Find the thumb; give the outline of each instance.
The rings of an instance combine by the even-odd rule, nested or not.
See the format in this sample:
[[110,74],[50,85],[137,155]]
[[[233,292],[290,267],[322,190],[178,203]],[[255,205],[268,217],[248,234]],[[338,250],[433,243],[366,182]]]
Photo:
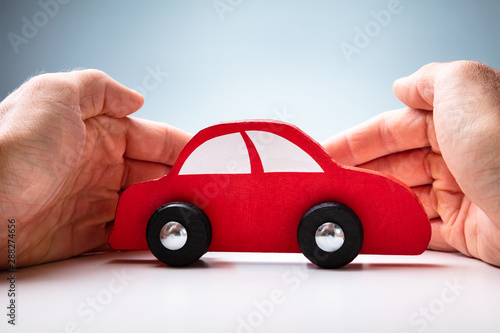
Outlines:
[[71,72],[66,74],[71,82],[75,84],[78,88],[79,102],[82,113],[83,120],[94,117],[98,115],[107,115],[116,118],[121,118],[129,115],[136,111],[143,105],[144,99],[142,95],[135,91],[124,86],[113,79],[103,72],[96,70],[82,70]]
[[422,67],[416,72],[409,76],[401,78],[395,81],[393,85],[393,90],[396,97],[409,107],[417,109],[429,110],[429,111],[433,109],[434,95],[434,85],[437,74],[441,67],[448,64],[432,63]]

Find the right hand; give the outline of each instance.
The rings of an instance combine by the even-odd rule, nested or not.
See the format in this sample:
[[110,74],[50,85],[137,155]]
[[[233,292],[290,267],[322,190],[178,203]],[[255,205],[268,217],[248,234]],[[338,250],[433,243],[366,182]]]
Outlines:
[[446,251],[458,251],[500,267],[500,72],[476,62],[460,61],[449,63],[434,63],[425,66],[410,76],[397,80],[394,84],[394,93],[408,108],[384,113],[363,124],[331,138],[324,143],[327,150],[340,163],[381,171],[393,175],[412,187],[424,205],[432,226],[432,237],[428,248]]

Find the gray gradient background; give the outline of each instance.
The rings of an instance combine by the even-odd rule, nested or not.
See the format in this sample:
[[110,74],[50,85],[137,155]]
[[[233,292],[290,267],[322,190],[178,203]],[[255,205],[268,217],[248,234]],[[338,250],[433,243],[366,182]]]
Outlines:
[[23,17],[31,21],[42,9],[37,1],[1,0],[0,8],[0,97],[4,97],[29,77],[41,72],[65,71],[76,67],[100,69],[131,88],[142,86],[150,69],[169,73],[152,89],[146,90],[146,103],[136,116],[169,123],[193,133],[218,121],[248,118],[279,118],[295,123],[316,139],[321,140],[384,111],[403,106],[392,94],[392,83],[396,78],[407,75],[429,62],[465,59],[481,61],[495,68],[500,68],[500,1],[420,1],[400,0],[402,12],[392,16],[390,20],[349,63],[339,47],[342,42],[353,44],[356,27],[363,29],[374,19],[371,13],[386,9],[389,1],[306,1],[222,0],[236,5],[220,18],[213,6],[214,0],[186,1],[96,1],[73,0],[59,8],[27,43],[19,45],[19,53],[15,53],[7,36],[10,31],[22,36]]

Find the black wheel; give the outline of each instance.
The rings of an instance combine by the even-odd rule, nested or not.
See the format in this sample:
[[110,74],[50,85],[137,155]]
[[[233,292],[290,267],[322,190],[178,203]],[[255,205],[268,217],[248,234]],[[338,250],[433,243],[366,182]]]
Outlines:
[[146,233],[147,242],[150,250],[157,259],[170,266],[186,266],[198,260],[202,255],[206,253],[210,245],[212,236],[212,231],[210,221],[204,212],[196,206],[185,202],[174,202],[165,205],[156,210],[152,215],[148,223]]
[[358,255],[363,244],[363,230],[361,221],[355,213],[346,205],[336,202],[325,202],[314,206],[304,214],[298,226],[297,235],[299,246],[303,254],[313,263],[324,268],[338,268],[348,264]]

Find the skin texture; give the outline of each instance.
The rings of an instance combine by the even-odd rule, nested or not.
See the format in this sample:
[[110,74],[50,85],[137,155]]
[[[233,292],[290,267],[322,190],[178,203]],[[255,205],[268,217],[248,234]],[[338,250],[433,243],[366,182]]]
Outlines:
[[409,107],[384,113],[356,127],[339,134],[324,142],[325,149],[340,163],[384,172],[400,179],[412,187],[424,205],[432,226],[432,237],[428,248],[443,251],[459,251],[466,255],[500,267],[500,72],[476,62],[459,61],[448,63],[434,63],[424,66],[414,74],[396,81],[393,88],[395,95]]
[[85,70],[67,73],[45,74],[32,78],[9,96],[0,105],[0,248],[0,268],[7,269],[7,219],[16,219],[16,267],[33,265],[67,258],[106,246],[120,192],[134,183],[159,177],[168,172],[191,135],[168,125],[127,117],[143,105],[143,96],[118,83],[102,72],[94,70]]
[[[67,73],[47,74],[34,77],[0,103],[0,227],[0,251],[0,269],[7,268],[8,219],[16,219],[16,266],[20,267],[64,259],[106,246],[120,192],[135,182],[161,177],[168,172],[191,135],[168,125],[127,117],[142,106],[143,97],[113,80],[104,73],[92,70]],[[399,178],[413,188],[423,203],[432,225],[432,238],[428,248],[445,251],[457,251],[495,265],[500,264],[500,73],[480,63],[462,61],[443,64],[428,64],[412,75],[394,82],[394,93],[408,108],[387,112],[327,140],[323,145],[339,163],[385,172]]]

